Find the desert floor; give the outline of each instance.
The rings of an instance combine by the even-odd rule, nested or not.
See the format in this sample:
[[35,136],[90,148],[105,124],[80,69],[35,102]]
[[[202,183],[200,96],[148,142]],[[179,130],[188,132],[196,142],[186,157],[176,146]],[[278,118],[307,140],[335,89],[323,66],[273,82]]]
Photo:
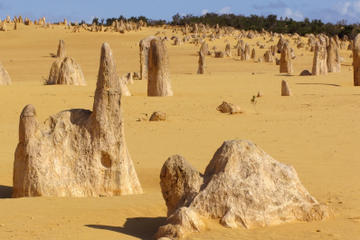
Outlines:
[[[294,166],[303,184],[320,202],[328,204],[335,215],[328,220],[320,222],[286,224],[274,227],[254,229],[226,229],[214,221],[207,223],[207,231],[190,235],[187,239],[249,239],[254,240],[323,239],[360,240],[360,89],[352,86],[352,61],[349,57],[351,51],[341,50],[344,60],[341,73],[332,73],[325,76],[299,77],[299,73],[305,69],[311,70],[313,53],[295,48],[294,76],[279,75],[279,66],[267,63],[241,62],[236,57],[220,59],[206,57],[208,74],[196,75],[198,57],[196,53],[199,47],[189,44],[174,46],[167,42],[170,59],[170,70],[174,97],[146,97],[147,82],[137,81],[128,87],[134,96],[123,98],[122,105],[124,114],[126,138],[128,147],[145,193],[141,195],[102,198],[29,198],[11,199],[14,153],[18,139],[18,123],[21,110],[27,104],[33,104],[36,108],[39,120],[44,121],[47,117],[65,109],[76,108],[91,109],[92,105],[99,62],[101,42],[109,42],[116,60],[119,75],[139,70],[139,40],[155,33],[161,29],[149,28],[139,32],[119,33],[93,33],[89,32],[73,33],[59,26],[49,29],[21,26],[18,31],[0,32],[0,60],[8,71],[13,81],[12,86],[0,86],[0,239],[68,239],[105,240],[122,239],[150,239],[166,218],[166,208],[159,185],[159,175],[162,165],[168,157],[174,154],[181,154],[198,170],[203,171],[212,156],[225,139],[245,139],[253,141],[278,161]],[[49,53],[55,53],[59,39],[65,40],[68,54],[80,64],[88,83],[87,87],[63,86],[46,86],[42,83],[48,75],[53,59]],[[239,105],[244,110],[244,114],[230,115],[220,113],[215,109],[224,100]],[[169,119],[164,122],[136,121],[145,113],[150,114],[154,111],[165,111]],[[280,97],[281,79],[287,80],[294,96],[290,97]],[[225,47],[224,38],[208,44],[221,50]],[[260,91],[263,95],[254,106],[249,100]],[[259,41],[269,46],[263,39],[246,40],[252,47]],[[265,52],[257,48],[257,57]],[[234,47],[236,40],[228,38]],[[168,38],[173,35],[168,31]]]

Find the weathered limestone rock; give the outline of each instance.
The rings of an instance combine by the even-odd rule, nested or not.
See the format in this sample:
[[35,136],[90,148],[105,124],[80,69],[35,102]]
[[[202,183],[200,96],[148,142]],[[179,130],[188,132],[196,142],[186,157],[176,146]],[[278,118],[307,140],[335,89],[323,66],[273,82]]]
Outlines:
[[150,36],[146,38],[141,40],[139,43],[140,53],[140,78],[143,80],[148,80],[148,60],[150,44],[151,40],[152,40],[158,37],[152,36]]
[[231,48],[230,43],[227,43],[225,49],[225,54],[227,57],[231,57]]
[[328,71],[327,66],[327,53],[326,48],[323,43],[322,45],[320,42],[316,42],[314,54],[312,71],[312,75],[326,75]]
[[279,162],[274,159],[253,143],[245,140],[232,140],[226,142],[217,150],[205,171],[202,184],[198,173],[190,167],[182,157],[174,156],[167,160],[162,170],[161,179],[161,186],[170,215],[166,221],[165,225],[160,227],[156,235],[157,240],[161,238],[177,239],[185,237],[188,233],[201,231],[205,227],[205,223],[200,219],[204,218],[219,219],[222,225],[234,228],[240,226],[248,228],[264,227],[299,221],[305,222],[323,220],[329,216],[329,211],[327,207],[320,204],[310,194],[301,183],[294,168]]
[[119,88],[122,96],[131,96],[130,89],[129,91],[127,84],[128,86],[129,82],[127,78],[123,77],[119,77],[118,81],[119,83]]
[[353,63],[354,81],[354,86],[360,86],[360,34],[358,34],[355,38],[353,42]]
[[50,71],[48,79],[47,79],[45,84],[52,85],[57,83],[59,76],[60,69],[63,59],[58,59],[54,61],[50,69]]
[[10,85],[12,81],[11,80],[10,76],[6,70],[0,62],[0,85]]
[[49,77],[46,83],[46,84],[50,85],[55,84],[83,86],[87,85],[82,71],[80,66],[75,60],[70,57],[67,57],[63,59],[60,58],[55,61],[52,65],[50,71]]
[[223,51],[215,51],[215,58],[224,58],[225,55]]
[[286,81],[284,80],[282,80],[281,87],[281,96],[291,96],[291,92],[289,87]]
[[223,103],[218,106],[217,109],[219,111],[223,113],[227,113],[232,114],[242,113],[242,112],[239,106],[235,105],[234,104],[223,101]]
[[281,35],[276,47],[277,47],[278,54],[279,53],[283,52],[282,51],[282,49],[287,41],[285,38],[284,39],[282,35]]
[[329,44],[327,48],[327,63],[328,71],[331,72],[340,72],[341,68],[340,56],[340,52],[339,47],[336,41],[336,39],[332,38],[331,37]]
[[0,31],[7,31],[7,26],[5,21],[4,20],[1,24],[0,29]]
[[37,121],[35,108],[31,105],[27,105],[23,110],[20,117],[19,132],[19,142],[16,149],[13,176],[13,197],[50,196],[70,196],[74,197],[97,196],[110,196],[143,193],[125,142],[124,127],[121,109],[121,98],[115,64],[110,47],[107,43],[103,43],[101,51],[100,65],[92,112],[84,109],[73,109],[61,112],[48,118],[44,124]]
[[272,56],[275,56],[278,51],[278,49],[276,45],[272,45],[270,48],[270,49]]
[[65,58],[66,56],[65,42],[63,40],[59,40],[59,42],[57,52],[57,57],[60,58]]
[[276,58],[275,59],[275,64],[280,66],[280,59]]
[[300,76],[310,76],[313,74],[311,72],[307,70],[303,70],[300,74]]
[[208,45],[205,41],[201,44],[200,51],[204,56],[208,55],[209,51],[209,49]]
[[255,61],[256,57],[256,52],[254,48],[253,47],[251,54],[251,59],[254,59]]
[[291,53],[290,48],[287,42],[282,46],[280,62],[280,73],[287,73],[289,74],[293,72],[293,70],[291,58]]
[[153,39],[150,43],[149,53],[148,58],[149,58],[148,63],[148,91],[147,89],[148,96],[173,96],[173,93],[171,87],[169,74],[168,69],[168,61],[169,63],[167,51],[165,44],[159,39]]
[[245,44],[244,59],[245,61],[250,60],[251,55],[250,54],[250,46],[247,44]]
[[154,112],[151,116],[149,120],[150,121],[165,121],[166,119],[166,113],[158,111],[156,112]]
[[199,53],[198,68],[197,74],[204,74],[205,72],[205,55],[200,49]]
[[191,165],[189,165],[183,157],[179,155],[174,155],[167,159],[163,166],[161,170],[160,177],[160,184],[163,196],[167,206],[168,211],[167,215],[170,216],[178,208],[187,205],[196,196],[200,189],[200,187],[203,183],[203,179],[200,173],[194,169]]
[[264,54],[264,61],[268,63],[273,63],[274,61],[273,55],[269,52],[271,51],[266,51]]

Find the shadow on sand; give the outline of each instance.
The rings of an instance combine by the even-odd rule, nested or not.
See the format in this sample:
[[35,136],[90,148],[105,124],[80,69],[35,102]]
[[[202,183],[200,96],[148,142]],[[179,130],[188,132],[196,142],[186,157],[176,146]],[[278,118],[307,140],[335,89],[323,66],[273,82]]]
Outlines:
[[11,198],[12,194],[13,188],[8,186],[0,185],[0,198]]
[[342,86],[337,84],[323,83],[295,83],[298,85],[324,85],[329,86],[340,87]]
[[88,224],[90,225],[85,225],[86,227],[104,230],[112,231],[125,234],[145,240],[149,239],[153,239],[153,237],[159,227],[164,224],[166,218],[164,217],[147,218],[143,217],[139,217],[135,218],[127,218],[126,222],[125,223],[122,227],[118,226],[100,225]]

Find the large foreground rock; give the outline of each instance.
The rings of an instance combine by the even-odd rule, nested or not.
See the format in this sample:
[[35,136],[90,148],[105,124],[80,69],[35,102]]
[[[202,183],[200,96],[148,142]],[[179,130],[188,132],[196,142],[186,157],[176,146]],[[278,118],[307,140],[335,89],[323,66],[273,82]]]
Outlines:
[[118,78],[111,50],[108,44],[104,43],[101,50],[101,57],[97,83],[92,111],[81,109],[75,109],[64,111],[52,116],[42,124],[36,118],[35,108],[31,105],[27,105],[23,110],[20,117],[19,132],[19,142],[16,149],[13,176],[13,197],[42,196],[72,196],[76,197],[95,196],[109,196],[142,193],[142,189],[138,180],[136,172],[125,142],[124,127],[121,109],[121,95]]
[[164,198],[168,207],[168,218],[164,226],[160,227],[155,238],[166,237],[172,239],[182,238],[188,233],[200,231],[204,228],[203,218],[218,219],[222,225],[234,228],[240,226],[246,228],[265,227],[289,222],[322,220],[328,217],[329,211],[327,207],[320,204],[310,194],[301,183],[294,168],[279,162],[274,159],[257,146],[251,142],[242,140],[225,141],[219,148],[206,168],[204,175],[201,180],[200,174],[190,167],[182,157],[174,156],[167,160],[161,172],[161,186]]
[[12,82],[10,77],[8,73],[1,63],[0,64],[0,85],[10,85],[11,83]]

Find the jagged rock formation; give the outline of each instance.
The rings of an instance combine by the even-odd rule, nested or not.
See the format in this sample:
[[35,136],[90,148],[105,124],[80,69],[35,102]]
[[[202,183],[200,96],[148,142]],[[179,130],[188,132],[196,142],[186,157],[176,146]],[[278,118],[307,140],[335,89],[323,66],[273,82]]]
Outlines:
[[282,46],[280,62],[280,73],[287,73],[289,74],[293,72],[292,62],[291,57],[291,53],[290,48],[287,42],[285,42],[283,46]]
[[230,43],[227,43],[225,49],[225,56],[230,57],[231,57],[231,48]]
[[63,40],[59,40],[59,42],[57,52],[57,57],[60,58],[65,58],[66,56],[65,42]]
[[185,237],[188,233],[200,231],[204,228],[203,218],[219,219],[222,225],[233,228],[240,226],[247,228],[263,227],[298,221],[312,221],[325,219],[330,215],[327,207],[320,204],[310,194],[301,183],[294,168],[279,162],[274,159],[250,141],[240,140],[225,141],[216,152],[206,169],[202,180],[200,174],[190,167],[181,156],[173,156],[167,160],[161,172],[161,186],[164,198],[168,207],[168,217],[164,226],[160,227],[156,235],[157,240],[161,238],[177,239]]
[[264,54],[264,61],[268,63],[273,63],[274,61],[273,55],[272,55],[270,51],[266,51]]
[[0,64],[0,85],[10,85],[11,83],[12,82],[10,77],[8,73],[1,63]]
[[251,59],[254,59],[255,61],[256,57],[256,50],[253,48],[251,52]]
[[289,87],[286,81],[284,80],[282,80],[281,87],[281,96],[291,96],[291,92]]
[[174,155],[167,159],[163,166],[161,170],[160,177],[160,182],[162,193],[168,209],[167,215],[169,216],[174,213],[176,209],[182,206],[186,205],[196,196],[200,189],[200,187],[203,183],[203,179],[200,173],[196,170],[189,164],[186,161],[182,156],[178,155]]
[[198,67],[197,74],[204,74],[205,72],[205,57],[204,53],[200,50],[198,54],[199,54]]
[[223,103],[218,106],[217,109],[219,111],[223,113],[227,113],[232,114],[242,113],[241,108],[238,106],[231,103],[230,103],[223,101]]
[[282,48],[284,47],[285,43],[287,43],[287,40],[281,35],[279,40],[276,46],[277,48],[277,52],[280,53],[282,52]]
[[324,42],[316,42],[314,54],[312,71],[312,75],[325,75],[328,73],[327,62],[327,57],[326,44],[322,43]]
[[143,193],[125,142],[124,127],[121,109],[121,96],[115,64],[110,47],[106,42],[101,47],[101,56],[93,107],[93,111],[81,109],[73,109],[61,112],[48,118],[44,124],[37,121],[35,108],[31,105],[27,105],[23,110],[20,116],[19,133],[19,142],[16,149],[13,176],[13,197],[50,196],[70,196],[74,197],[97,196],[110,196]]
[[165,121],[166,119],[166,113],[164,112],[156,111],[158,112],[154,112],[151,116],[149,120],[150,121]]
[[200,51],[204,56],[205,56],[209,54],[209,49],[208,45],[205,41],[201,44]]
[[46,84],[50,85],[57,84],[70,85],[85,86],[86,82],[82,71],[80,66],[73,58],[69,57],[64,57],[66,58],[60,58],[55,61],[52,65],[50,70],[49,77],[46,82]]
[[353,64],[354,82],[354,86],[360,86],[360,34],[358,34],[355,38],[353,42]]
[[131,96],[131,94],[130,89],[129,91],[127,84],[128,86],[129,80],[127,78],[123,77],[119,77],[118,82],[119,80],[119,86],[122,96]]
[[149,57],[150,41],[158,37],[152,36],[150,36],[146,38],[141,40],[139,43],[140,53],[140,78],[143,80],[148,80],[148,65]]
[[244,59],[245,61],[249,60],[251,56],[250,53],[250,46],[247,44],[245,44],[244,55]]
[[159,39],[152,39],[150,43],[149,53],[148,58],[149,58],[148,63],[148,91],[147,89],[148,96],[173,96],[173,93],[171,87],[169,74],[168,69],[168,61],[169,63],[167,51],[165,44]]
[[340,56],[340,52],[339,47],[335,39],[336,38],[331,38],[327,47],[327,63],[328,71],[331,72],[340,72],[341,68]]

